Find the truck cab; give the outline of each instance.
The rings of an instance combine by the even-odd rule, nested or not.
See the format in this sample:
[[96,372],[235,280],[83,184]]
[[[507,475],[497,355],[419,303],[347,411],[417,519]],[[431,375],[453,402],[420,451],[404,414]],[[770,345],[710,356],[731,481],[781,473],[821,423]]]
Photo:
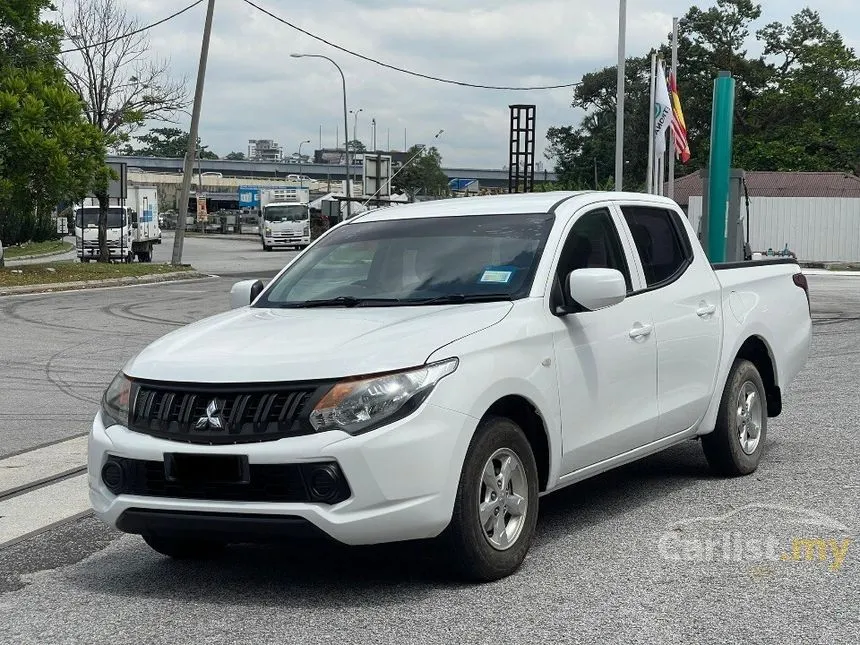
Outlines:
[[[137,213],[127,206],[109,206],[107,216],[107,229],[106,236],[110,259],[120,261],[129,262],[133,261],[132,242],[132,233],[137,222]],[[98,232],[99,214],[99,208],[97,204],[80,206],[74,209],[75,232],[77,255],[82,262],[88,262],[93,259],[99,259],[99,236]]]
[[277,247],[289,247],[300,249],[307,247],[311,241],[309,198],[309,189],[278,189],[265,191],[261,195],[260,232],[263,249],[268,252]]

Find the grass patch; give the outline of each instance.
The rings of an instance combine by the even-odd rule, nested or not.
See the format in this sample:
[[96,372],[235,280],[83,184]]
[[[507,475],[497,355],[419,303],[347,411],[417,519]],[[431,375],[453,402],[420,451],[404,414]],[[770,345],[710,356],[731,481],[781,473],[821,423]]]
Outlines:
[[120,264],[94,263],[56,262],[55,263],[37,264],[0,269],[0,287],[5,287],[76,282],[98,281],[115,278],[133,277],[163,274],[194,270],[189,266],[173,266],[169,264],[145,263]]
[[43,242],[30,242],[19,246],[15,246],[4,248],[4,257],[8,260],[13,260],[22,257],[71,252],[74,248],[74,244],[61,240],[53,240]]

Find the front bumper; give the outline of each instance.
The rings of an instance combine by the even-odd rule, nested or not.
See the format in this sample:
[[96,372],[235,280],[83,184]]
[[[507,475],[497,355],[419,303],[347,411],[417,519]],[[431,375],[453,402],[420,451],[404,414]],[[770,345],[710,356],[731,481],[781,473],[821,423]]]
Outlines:
[[[97,258],[101,255],[98,247],[84,247],[82,250],[79,246],[77,249],[78,257],[89,258]],[[124,257],[131,252],[131,248],[127,246],[123,248],[116,246],[109,246],[108,249],[110,257],[115,257],[119,258]]]
[[310,244],[310,236],[274,237],[265,236],[264,241],[267,246],[277,247],[278,246],[306,246]]
[[[238,541],[255,541],[268,535],[292,534],[296,528],[316,530],[337,541],[353,545],[379,543],[436,537],[450,521],[463,461],[478,420],[447,409],[427,404],[408,418],[366,434],[354,437],[336,431],[259,443],[211,446],[175,442],[137,433],[116,425],[105,428],[97,414],[89,438],[88,465],[90,501],[97,516],[107,523],[126,532],[178,532],[216,530],[246,537]],[[352,496],[336,504],[296,502],[226,501],[183,499],[110,493],[101,478],[101,469],[109,456],[161,461],[168,452],[247,455],[250,464],[308,463],[323,460],[336,460],[348,483]]]

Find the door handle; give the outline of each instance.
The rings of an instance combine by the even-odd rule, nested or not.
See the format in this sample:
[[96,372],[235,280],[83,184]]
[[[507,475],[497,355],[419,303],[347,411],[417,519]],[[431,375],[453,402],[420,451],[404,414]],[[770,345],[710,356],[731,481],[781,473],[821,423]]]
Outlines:
[[630,338],[635,339],[643,338],[648,337],[652,333],[653,329],[653,325],[649,324],[644,325],[637,323],[629,332]]
[[698,308],[696,312],[699,317],[706,317],[711,315],[715,313],[716,309],[716,305],[711,304],[709,305],[702,305]]

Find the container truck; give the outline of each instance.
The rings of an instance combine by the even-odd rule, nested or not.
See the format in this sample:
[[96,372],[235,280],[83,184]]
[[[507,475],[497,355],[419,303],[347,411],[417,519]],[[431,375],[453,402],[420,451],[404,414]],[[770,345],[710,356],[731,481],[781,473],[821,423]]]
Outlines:
[[270,251],[276,247],[289,247],[300,249],[307,247],[311,241],[309,198],[309,188],[280,188],[261,191],[260,202],[260,210],[261,216],[260,231],[263,250]]
[[[136,258],[141,262],[151,262],[154,244],[160,244],[162,239],[158,215],[158,200],[156,187],[128,186],[125,204],[111,204],[108,209],[107,238],[110,259],[130,263]],[[87,198],[82,205],[75,208],[75,231],[77,254],[83,263],[99,257],[98,231],[99,205],[95,198]]]

